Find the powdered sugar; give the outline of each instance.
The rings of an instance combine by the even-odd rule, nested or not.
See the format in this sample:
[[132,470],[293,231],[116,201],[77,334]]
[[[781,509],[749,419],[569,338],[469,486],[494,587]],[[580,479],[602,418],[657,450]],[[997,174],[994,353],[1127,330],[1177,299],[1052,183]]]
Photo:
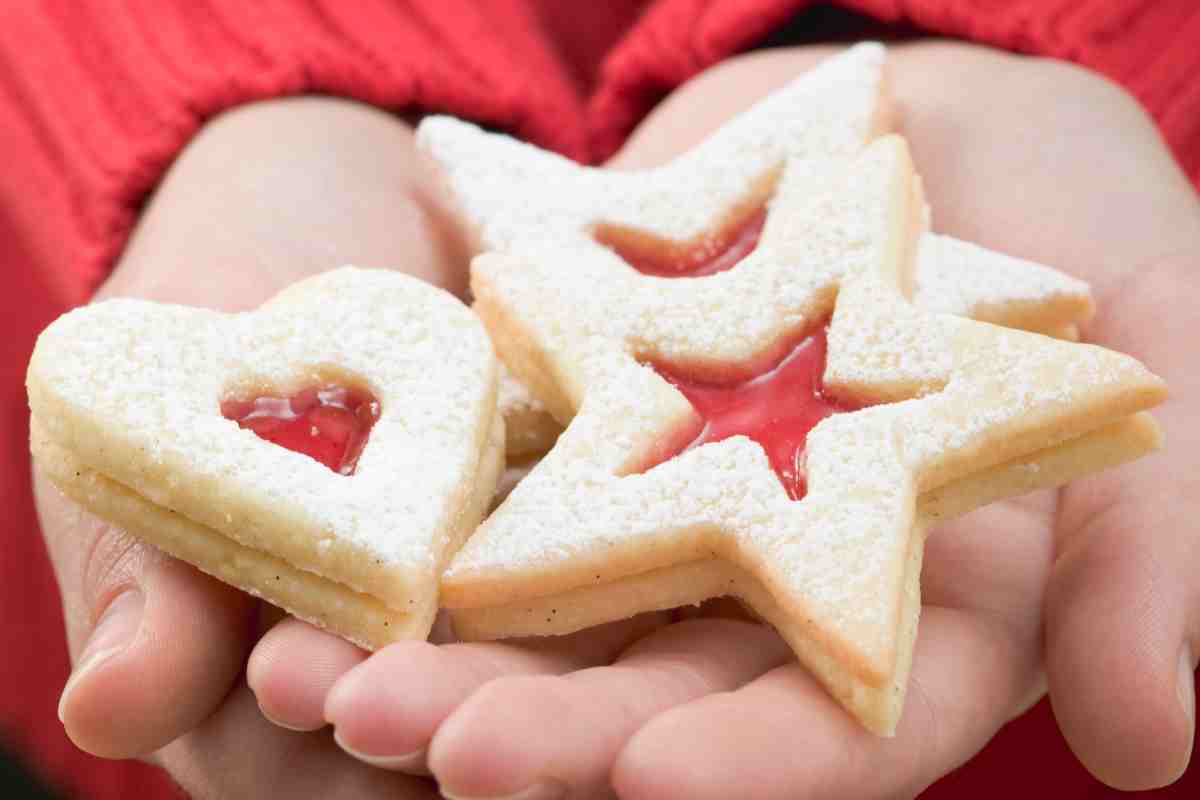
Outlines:
[[504,250],[529,246],[531,233],[541,242],[578,244],[574,233],[601,222],[631,227],[681,241],[706,235],[713,224],[756,193],[769,188],[769,177],[788,159],[849,158],[882,129],[885,51],[878,44],[864,44],[828,61],[723,126],[713,137],[664,167],[636,172],[621,172],[579,167],[569,160],[503,136],[484,136],[476,126],[447,117],[427,117],[418,128],[417,142],[441,167],[450,192],[476,230],[483,250]]
[[545,407],[520,381],[515,378],[507,368],[501,365],[499,374],[498,391],[498,407],[501,414],[506,418],[517,413],[528,412],[545,412]]
[[[1033,262],[999,254],[976,245],[949,237],[926,233],[920,240],[913,303],[931,311],[972,317],[979,320],[1020,327],[1028,320],[1036,319],[1043,324],[1077,322],[1091,315],[1091,303],[1087,284],[1068,275]],[[1047,314],[1048,307],[1061,310],[1056,314]]]

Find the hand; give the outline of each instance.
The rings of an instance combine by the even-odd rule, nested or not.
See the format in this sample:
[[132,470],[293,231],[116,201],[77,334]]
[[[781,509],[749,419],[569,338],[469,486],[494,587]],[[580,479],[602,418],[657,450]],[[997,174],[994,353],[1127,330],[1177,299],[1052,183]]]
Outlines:
[[[245,659],[258,634],[258,603],[172,559],[74,506],[39,476],[35,489],[43,530],[60,586],[75,669],[59,707],[68,735],[83,749],[104,757],[144,757],[164,765],[193,797],[435,797],[431,783],[373,769],[342,754],[327,733],[300,735],[267,723],[242,677]],[[308,99],[252,105],[211,122],[184,152],[160,188],[102,295],[132,295],[230,310],[250,309],[293,281],[344,263],[398,267],[454,290],[465,286],[465,263],[455,241],[439,226],[444,217],[418,187],[409,129],[387,115],[340,101]],[[340,662],[312,661],[311,668],[344,671],[360,658]]]
[[[917,44],[895,52],[896,94],[939,230],[1065,269],[1092,282],[1101,312],[1084,337],[1140,357],[1170,382],[1174,398],[1158,413],[1170,440],[1165,453],[1063,489],[989,507],[934,533],[928,544],[922,584],[924,604],[906,711],[896,738],[885,741],[864,732],[821,690],[769,629],[718,613],[657,626],[618,655],[604,647],[574,650],[567,659],[554,643],[396,644],[364,660],[353,647],[291,619],[278,625],[259,644],[249,662],[250,681],[265,712],[286,724],[310,729],[333,722],[339,744],[371,764],[411,772],[431,769],[445,794],[463,796],[687,798],[910,797],[975,754],[999,728],[1049,690],[1057,718],[1073,750],[1098,779],[1122,788],[1152,787],[1177,779],[1189,761],[1194,723],[1193,671],[1200,648],[1200,544],[1193,520],[1200,513],[1191,456],[1200,445],[1200,425],[1190,413],[1200,401],[1200,379],[1189,355],[1200,306],[1200,214],[1195,195],[1136,102],[1101,79],[1066,65],[947,44]],[[771,51],[727,62],[678,90],[642,125],[613,164],[626,167],[656,164],[694,143],[718,123],[814,62],[818,52]]]

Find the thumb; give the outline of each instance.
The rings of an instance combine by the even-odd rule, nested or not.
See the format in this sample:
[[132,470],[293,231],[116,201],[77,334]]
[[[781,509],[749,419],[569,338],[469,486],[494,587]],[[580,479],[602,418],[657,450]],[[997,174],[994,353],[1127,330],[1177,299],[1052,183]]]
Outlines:
[[197,726],[221,704],[241,672],[248,649],[254,605],[252,599],[176,560],[81,509],[41,476],[35,475],[35,493],[43,532],[59,585],[74,668],[64,688],[57,711],[68,735],[79,748],[100,757],[127,758],[148,755]]
[[60,697],[58,711],[59,719],[65,723],[67,710],[75,710],[71,700],[79,686],[88,682],[88,676],[125,651],[134,640],[141,626],[145,608],[145,598],[141,589],[137,586],[126,588],[110,602],[94,626],[82,650],[74,660],[74,667]]

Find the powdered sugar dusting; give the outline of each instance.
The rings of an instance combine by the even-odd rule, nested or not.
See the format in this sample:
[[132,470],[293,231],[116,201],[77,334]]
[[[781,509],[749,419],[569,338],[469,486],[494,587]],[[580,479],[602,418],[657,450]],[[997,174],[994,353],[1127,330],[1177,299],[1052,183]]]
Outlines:
[[545,412],[545,407],[507,368],[501,365],[499,374],[498,391],[498,407],[501,414],[506,418],[517,413],[526,412]]
[[[915,304],[932,311],[970,317],[984,321],[1010,325],[1014,319],[1019,323],[1022,315],[1037,315],[1048,324],[1059,322],[1076,322],[1090,314],[1091,304],[1089,287],[1086,283],[1058,271],[1027,260],[1004,255],[951,237],[927,233],[920,239],[913,300]],[[1047,304],[1063,308],[1071,317],[1064,319],[1044,319]]]
[[450,193],[476,231],[483,250],[506,250],[528,246],[532,236],[545,244],[563,243],[602,222],[621,225],[682,241],[708,233],[713,223],[755,193],[764,178],[790,158],[852,158],[875,133],[882,111],[884,49],[876,44],[863,44],[825,62],[724,126],[705,142],[665,166],[630,173],[578,167],[573,162],[502,135],[486,135],[475,126],[447,117],[427,117],[418,128],[417,143],[441,168]]

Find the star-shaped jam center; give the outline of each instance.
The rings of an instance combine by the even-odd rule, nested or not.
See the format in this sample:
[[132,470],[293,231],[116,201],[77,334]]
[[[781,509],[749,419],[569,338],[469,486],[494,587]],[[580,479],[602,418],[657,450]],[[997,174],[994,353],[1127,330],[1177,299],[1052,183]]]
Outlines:
[[[816,327],[780,359],[752,378],[727,383],[696,380],[685,368],[663,362],[650,365],[689,400],[699,419],[697,427],[676,435],[681,445],[667,450],[644,468],[651,468],[696,447],[744,434],[762,447],[789,497],[798,501],[806,492],[803,457],[808,433],[826,417],[856,408],[827,396],[823,384],[827,345],[827,322]],[[671,278],[702,277],[728,271],[756,249],[766,220],[766,207],[759,207],[714,235],[686,246],[671,246],[652,237],[613,227],[598,227],[595,239],[615,252],[642,274]]]
[[365,391],[333,384],[318,387],[305,389],[290,396],[263,394],[247,400],[232,399],[221,402],[222,415],[267,441],[310,457],[341,475],[353,474],[372,427],[379,416],[379,402]]
[[822,324],[808,335],[779,361],[755,377],[726,384],[694,380],[685,371],[666,364],[652,364],[656,371],[688,398],[699,418],[699,432],[692,437],[683,436],[684,443],[647,467],[655,466],[698,446],[740,435],[747,436],[761,446],[790,498],[796,501],[805,495],[807,486],[803,466],[803,459],[808,433],[822,420],[832,415],[860,408],[827,396],[823,386],[827,344],[827,326]]

